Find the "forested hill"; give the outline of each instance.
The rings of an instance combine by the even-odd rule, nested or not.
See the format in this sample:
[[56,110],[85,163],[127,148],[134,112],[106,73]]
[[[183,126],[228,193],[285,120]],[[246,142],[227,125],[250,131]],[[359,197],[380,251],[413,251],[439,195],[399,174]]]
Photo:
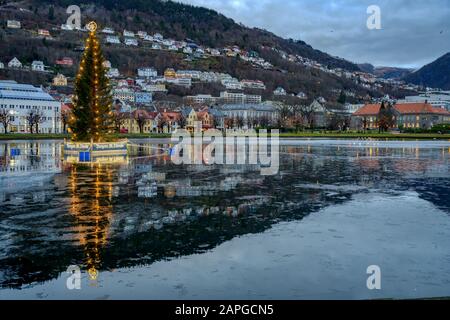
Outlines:
[[446,90],[450,90],[450,52],[431,63],[425,66],[413,73],[404,78],[405,80],[415,84],[436,88],[440,88]]
[[212,47],[222,47],[228,45],[236,45],[247,50],[259,51],[262,46],[273,47],[314,60],[333,68],[339,67],[352,71],[359,70],[358,66],[345,60],[333,57],[313,48],[302,41],[281,38],[265,30],[254,28],[248,28],[210,9],[183,4],[172,1],[148,0],[48,0],[41,1],[33,0],[35,6],[46,4],[54,5],[56,7],[66,8],[73,3],[82,7],[83,18],[93,17],[102,24],[111,26],[119,30],[127,28],[133,30],[148,30],[161,33],[168,37],[176,39],[191,39],[200,44]]
[[[104,54],[114,68],[118,68],[122,77],[134,77],[138,68],[148,66],[155,68],[159,74],[163,74],[166,69],[210,71],[226,73],[240,80],[247,79],[264,81],[266,87],[264,91],[249,89],[244,90],[249,94],[261,94],[264,99],[272,99],[274,90],[279,87],[284,88],[289,95],[305,94],[311,100],[318,97],[323,97],[328,101],[335,102],[342,91],[349,92],[347,102],[358,102],[373,97],[378,97],[386,95],[402,98],[406,94],[402,89],[391,86],[381,87],[362,85],[358,78],[348,78],[329,71],[338,67],[351,71],[360,69],[354,64],[319,51],[301,41],[283,39],[265,30],[246,27],[212,10],[168,1],[164,2],[156,0],[104,0],[32,0],[10,1],[0,0],[0,40],[7,45],[0,46],[0,62],[6,63],[15,57],[28,67],[23,70],[0,69],[0,79],[9,79],[39,85],[51,83],[53,74],[62,73],[72,79],[78,65],[85,36],[85,32],[61,30],[61,25],[65,23],[69,16],[66,11],[69,5],[78,4],[81,9],[82,26],[94,19],[101,28],[110,27],[120,34],[120,39],[125,40],[121,33],[125,30],[136,32],[145,31],[151,34],[160,33],[166,38],[177,40],[191,40],[201,46],[219,49],[229,46],[238,46],[240,50],[247,52],[256,51],[256,56],[269,66],[263,66],[248,62],[238,56],[232,57],[222,54],[218,56],[206,55],[200,58],[181,52],[181,50],[153,49],[151,43],[140,40],[138,46],[106,43],[106,34],[100,33]],[[178,97],[207,93],[216,96],[226,89],[220,84],[194,84],[189,91],[177,86],[169,86],[169,95]],[[29,66],[36,60],[44,63],[48,72],[28,72]],[[71,58],[74,62],[72,67],[56,65],[56,61],[63,57]],[[6,20],[16,20],[21,22],[21,29],[6,28]],[[51,34],[46,37],[38,34],[40,29],[44,29]],[[289,57],[296,57],[297,61],[291,61]]]

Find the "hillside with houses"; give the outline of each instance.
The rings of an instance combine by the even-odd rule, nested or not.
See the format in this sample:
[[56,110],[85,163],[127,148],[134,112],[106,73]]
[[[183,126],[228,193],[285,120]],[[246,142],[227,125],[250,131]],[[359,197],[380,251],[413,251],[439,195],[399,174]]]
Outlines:
[[[235,88],[249,94],[259,93],[265,99],[272,99],[274,91],[280,87],[291,97],[307,97],[311,103],[313,97],[323,96],[329,101],[337,101],[343,91],[349,101],[356,102],[388,95],[401,98],[419,88],[395,80],[383,79],[361,71],[356,65],[320,52],[301,42],[282,39],[266,31],[246,28],[211,10],[167,2],[148,1],[148,9],[141,11],[124,8],[122,12],[107,1],[102,1],[103,6],[80,5],[83,13],[83,23],[95,18],[101,27],[101,38],[104,44],[104,52],[111,65],[111,77],[135,77],[139,68],[152,67],[161,75],[168,68],[227,74],[238,81],[245,80],[260,81],[264,83],[264,88],[243,87],[223,84],[219,82],[193,82],[191,86],[179,86],[175,83],[168,83],[166,100],[179,101],[180,96],[212,93],[218,95],[222,91]],[[0,37],[10,45],[0,47],[0,61],[4,67],[0,72],[1,78],[36,84],[51,83],[54,76],[61,74],[68,78],[69,87],[79,61],[85,31],[82,26],[79,31],[65,24],[68,17],[63,1],[49,1],[52,5],[46,5],[42,2],[28,1],[8,2],[0,7],[0,15],[4,24],[0,30]],[[33,68],[33,62],[44,64],[43,71]],[[193,21],[192,26],[184,28],[186,16]],[[22,65],[12,63],[13,68],[8,68],[15,57]],[[214,30],[220,36],[210,38]],[[208,23],[208,35],[200,30],[205,30]],[[229,31],[234,36],[224,37]],[[30,50],[20,50],[26,46]]]
[[[272,127],[297,131],[307,129],[351,130],[430,129],[435,125],[449,122],[450,94],[378,75],[363,65],[364,71],[352,63],[320,52],[299,41],[281,39],[266,31],[246,28],[211,10],[162,1],[132,1],[128,4],[114,4],[109,1],[101,1],[102,5],[84,5],[78,0],[84,17],[79,27],[68,24],[65,1],[47,1],[27,1],[4,1],[0,6],[1,23],[0,38],[7,45],[0,45],[0,78],[4,103],[0,112],[4,132],[65,133],[71,110],[74,80],[87,35],[86,23],[92,19],[98,22],[98,34],[106,60],[104,64],[111,86],[114,105],[114,128],[117,133],[169,133],[183,127],[190,130],[214,128],[222,129],[267,128]],[[30,100],[30,106],[35,104],[26,92],[32,91],[46,101],[60,105],[50,107],[54,114],[33,113],[33,118],[22,104],[7,104],[19,91],[22,100]],[[387,103],[392,123],[380,125],[382,103]],[[410,111],[395,107],[404,103],[417,103]],[[192,19],[192,26],[186,26],[186,19]],[[138,10],[144,2],[148,7],[144,10]],[[363,109],[368,105],[376,105],[376,108]],[[223,36],[210,37],[214,32]],[[230,31],[233,36],[223,38]],[[239,40],[241,34],[247,41]]]

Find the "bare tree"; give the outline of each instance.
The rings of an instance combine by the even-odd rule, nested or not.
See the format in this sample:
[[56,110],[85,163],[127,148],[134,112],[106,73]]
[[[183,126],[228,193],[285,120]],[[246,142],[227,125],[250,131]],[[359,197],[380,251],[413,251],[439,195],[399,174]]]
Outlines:
[[113,114],[112,119],[114,127],[115,132],[118,133],[119,133],[122,126],[126,120],[127,119],[127,115],[125,113],[117,111],[114,111]]
[[144,114],[140,112],[139,111],[136,115],[135,119],[139,128],[140,133],[143,134],[144,132],[144,128],[146,120],[146,118]]
[[71,115],[69,110],[65,110],[61,112],[61,120],[63,127],[63,133],[67,133],[67,127],[69,123]]
[[180,128],[184,128],[186,127],[187,121],[186,117],[182,114],[181,114],[178,120],[178,125]]
[[234,126],[237,128],[242,128],[244,125],[244,118],[241,116],[236,116],[234,119]]
[[1,111],[0,109],[0,121],[2,124],[4,129],[4,133],[7,134],[8,132],[8,127],[11,122],[12,118],[9,110],[2,109]]
[[41,112],[36,112],[34,115],[33,124],[35,128],[35,132],[38,133],[39,133],[39,125],[43,123],[46,120]]
[[32,132],[33,134],[34,124],[34,118],[35,114],[34,111],[30,111],[26,116],[26,120],[31,134]]
[[44,118],[42,113],[33,111],[30,111],[26,116],[26,120],[28,124],[29,130],[30,128],[30,133],[39,133],[39,125],[44,122]]
[[337,130],[341,131],[345,130],[348,126],[348,121],[347,123],[348,118],[343,115],[333,113],[327,120],[327,129],[330,130]]
[[213,123],[213,127],[216,129],[222,126],[222,124],[220,118],[221,117],[212,116]]
[[252,116],[251,116],[247,118],[247,123],[250,128],[253,128],[257,126],[258,124],[258,119],[256,117]]
[[299,110],[300,113],[303,119],[307,122],[310,129],[313,129],[314,127],[314,109],[313,105],[303,105]]
[[277,112],[277,126],[280,128],[286,128],[291,115],[291,110],[289,106],[285,104],[283,104],[279,106]]
[[270,121],[269,117],[265,116],[262,116],[257,119],[258,123],[259,126],[265,128],[267,128],[270,124],[271,121]]
[[387,131],[395,125],[395,114],[394,114],[392,105],[389,103],[386,104],[383,102],[380,108],[380,109],[378,117],[379,133]]
[[363,117],[362,122],[364,134],[366,132],[368,124],[369,121],[368,121],[367,117]]
[[299,130],[303,125],[304,120],[302,115],[301,110],[303,106],[296,104],[291,107],[292,119],[292,123],[295,128],[296,132],[300,131]]
[[163,133],[164,127],[165,126],[167,125],[167,120],[163,115],[159,115],[161,116],[158,119],[158,121],[157,126],[160,133]]
[[225,118],[224,123],[224,125],[225,129],[232,128],[233,126],[234,121],[233,120],[232,118],[227,118],[229,117]]

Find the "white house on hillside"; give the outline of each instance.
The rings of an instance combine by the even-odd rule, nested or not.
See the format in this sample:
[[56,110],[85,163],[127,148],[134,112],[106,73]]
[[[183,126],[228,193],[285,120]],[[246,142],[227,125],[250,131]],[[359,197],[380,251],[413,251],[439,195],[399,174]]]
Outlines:
[[7,23],[7,28],[14,29],[20,29],[21,27],[21,23],[20,21],[12,20],[8,20]]
[[153,39],[154,41],[153,36],[149,35],[145,35],[147,36],[144,36],[143,40],[148,41],[153,41]]
[[68,24],[62,24],[61,26],[61,30],[69,31],[73,31],[74,28],[70,25]]
[[31,67],[32,71],[37,71],[41,72],[45,71],[45,67],[43,62],[41,61],[39,61],[35,60],[34,62],[33,60]]
[[119,37],[117,36],[107,36],[106,41],[108,43],[115,44],[119,44],[121,43]]
[[22,68],[22,63],[15,57],[8,63],[8,67],[11,68]]
[[135,37],[135,33],[131,31],[124,30],[123,32],[123,36],[126,37]]
[[107,72],[107,77],[112,78],[116,78],[120,76],[120,73],[118,69],[116,68],[109,68]]
[[106,27],[102,30],[102,33],[107,34],[114,34],[115,32],[112,28]]
[[276,88],[274,91],[274,95],[279,96],[285,96],[287,94],[284,88],[280,87]]
[[125,45],[130,46],[138,46],[138,42],[137,39],[133,38],[126,38],[125,41]]
[[142,67],[144,68],[139,68],[137,71],[139,77],[144,78],[148,78],[157,77],[157,70],[153,69],[155,68],[147,67]]

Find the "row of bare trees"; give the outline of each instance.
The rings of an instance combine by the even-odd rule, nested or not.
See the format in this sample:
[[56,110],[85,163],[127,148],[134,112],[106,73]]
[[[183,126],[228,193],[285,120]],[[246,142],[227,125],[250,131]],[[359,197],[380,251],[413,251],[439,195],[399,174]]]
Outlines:
[[[318,125],[329,130],[345,130],[350,127],[351,118],[350,117],[342,113],[329,112],[325,110],[316,110],[314,104],[306,105],[287,105],[283,104],[278,106],[277,113],[276,126],[281,129],[284,128],[289,128],[293,129],[297,132],[301,130],[307,129],[314,130]],[[323,119],[320,124],[316,123],[321,116]]]
[[[26,123],[27,122],[30,133],[39,133],[39,128],[40,124],[44,122],[45,118],[41,112],[31,111],[25,116]],[[8,133],[8,129],[10,125],[14,118],[14,116],[11,112],[11,110],[10,110],[2,109],[4,110],[0,110],[0,122],[3,126],[4,132],[6,135]]]
[[276,124],[278,128],[289,128],[287,127],[295,128],[296,131],[298,131],[305,128],[314,129],[314,122],[315,118],[314,115],[315,111],[313,105],[292,105],[280,104],[277,109],[277,117]]
[[26,116],[26,120],[31,134],[32,133],[39,133],[39,125],[44,122],[44,118],[42,113],[40,112],[30,111]]

